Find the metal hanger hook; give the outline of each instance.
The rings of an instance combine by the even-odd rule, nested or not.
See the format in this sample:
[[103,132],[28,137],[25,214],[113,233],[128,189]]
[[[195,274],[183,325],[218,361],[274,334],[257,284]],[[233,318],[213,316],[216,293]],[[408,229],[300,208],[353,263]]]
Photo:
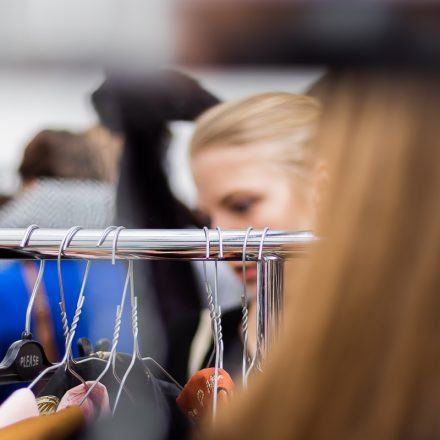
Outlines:
[[[41,259],[38,274],[31,293],[26,312],[25,329],[22,335],[23,339],[32,337],[30,330],[31,322],[31,314],[38,290],[40,286],[44,271],[45,265],[45,260]],[[28,244],[31,236],[34,231],[40,227],[35,224],[31,224],[26,230],[23,238],[20,244],[20,247],[25,248]]]
[[269,230],[269,228],[267,227],[265,227],[262,234],[260,243],[259,247],[258,260],[261,261],[262,259],[263,250],[264,242],[266,235]]
[[209,260],[210,256],[210,243],[209,234],[209,230],[206,226],[202,228],[205,234],[206,244],[206,260]]
[[116,261],[117,242],[119,237],[120,232],[124,229],[127,229],[123,226],[119,226],[114,229],[114,236],[112,246],[112,264],[115,265]]
[[67,343],[68,334],[69,330],[67,321],[66,310],[64,290],[62,278],[61,265],[61,256],[63,255],[68,243],[70,243],[71,239],[77,231],[78,232],[83,227],[79,226],[74,226],[67,231],[65,235],[61,241],[57,258],[57,268],[59,285],[60,297],[60,305],[62,317],[63,329],[64,335]]
[[20,245],[21,248],[25,248],[27,246],[31,236],[34,230],[39,229],[39,226],[35,224],[31,224],[26,230]]
[[218,255],[220,259],[223,259],[224,257],[223,245],[222,232],[221,228],[217,226],[216,229],[218,231],[219,239],[219,255]]
[[249,317],[247,289],[246,282],[246,252],[248,239],[250,234],[253,229],[251,226],[247,230],[244,238],[242,256],[242,282],[243,286],[242,297],[242,320],[243,342],[242,370],[242,382],[244,387],[248,386],[247,385],[247,379],[246,375],[248,358],[248,321]]

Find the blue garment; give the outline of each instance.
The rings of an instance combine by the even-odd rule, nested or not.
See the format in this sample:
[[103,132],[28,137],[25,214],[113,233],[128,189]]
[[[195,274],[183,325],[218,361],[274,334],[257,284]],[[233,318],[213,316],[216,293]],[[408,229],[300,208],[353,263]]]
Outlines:
[[[85,290],[85,300],[73,343],[73,354],[77,355],[76,340],[82,337],[88,337],[94,345],[101,338],[112,340],[117,306],[121,300],[126,274],[126,265],[122,262],[118,262],[113,266],[109,261],[92,261],[88,279]],[[0,361],[11,343],[20,338],[25,326],[25,316],[30,293],[25,282],[23,262],[18,261],[0,261]],[[59,355],[64,355],[64,340],[59,303],[60,297],[56,261],[47,261],[42,283],[46,292],[54,327],[55,342]],[[69,327],[75,311],[86,265],[86,261],[62,261],[62,267],[63,285],[64,289]],[[132,338],[130,304],[130,291],[128,290],[123,316],[118,347],[118,351],[132,352]],[[0,402],[5,395],[4,387],[0,387]],[[33,331],[35,323],[34,318],[31,322],[31,331]],[[39,262],[35,262],[37,273]]]

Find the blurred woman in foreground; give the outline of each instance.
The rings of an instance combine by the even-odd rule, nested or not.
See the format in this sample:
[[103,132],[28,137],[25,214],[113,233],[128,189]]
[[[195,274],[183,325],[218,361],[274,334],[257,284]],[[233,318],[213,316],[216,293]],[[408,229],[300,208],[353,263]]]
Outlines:
[[295,290],[287,298],[284,333],[271,354],[263,375],[255,378],[248,391],[237,398],[218,418],[215,428],[206,438],[233,439],[415,439],[440,437],[440,248],[440,84],[435,73],[424,74],[371,73],[340,73],[332,82],[318,137],[318,146],[324,145],[333,178],[319,233],[327,239],[316,247],[307,266],[297,279]]

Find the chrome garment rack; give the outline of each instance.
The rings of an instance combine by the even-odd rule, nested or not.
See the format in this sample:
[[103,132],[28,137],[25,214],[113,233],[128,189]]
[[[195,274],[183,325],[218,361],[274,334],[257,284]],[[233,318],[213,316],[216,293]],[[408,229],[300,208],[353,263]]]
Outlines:
[[[96,244],[103,234],[103,230],[95,229],[81,229],[74,236],[62,254],[63,259],[76,259],[109,260],[114,255],[116,259],[151,260],[171,259],[175,260],[242,261],[243,255],[243,245],[246,234],[246,230],[224,230],[210,229],[207,233],[209,244],[209,252],[207,252],[207,239],[204,231],[197,229],[168,230],[124,229],[119,232],[116,249],[113,249],[115,231],[110,232],[98,248]],[[296,232],[252,230],[247,237],[246,252],[246,261],[259,261],[258,268],[261,284],[257,299],[257,337],[262,348],[261,357],[266,353],[276,335],[282,311],[283,297],[283,262],[288,259],[306,256],[312,243],[318,239],[309,231]],[[0,229],[0,259],[57,259],[61,242],[68,232],[64,229],[35,229],[27,242],[22,247],[26,229]]]

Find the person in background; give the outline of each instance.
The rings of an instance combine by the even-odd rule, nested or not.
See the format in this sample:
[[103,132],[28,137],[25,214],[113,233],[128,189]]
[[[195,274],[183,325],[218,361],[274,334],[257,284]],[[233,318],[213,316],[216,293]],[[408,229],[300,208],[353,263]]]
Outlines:
[[85,227],[105,227],[112,223],[114,215],[115,184],[118,172],[121,140],[100,126],[83,133],[73,133],[63,130],[43,130],[34,137],[25,148],[22,161],[19,168],[19,173],[21,180],[21,189],[11,200],[0,208],[0,227],[26,227],[35,222],[41,227],[65,228],[76,224]]
[[[177,199],[170,187],[165,163],[166,153],[172,135],[168,126],[171,121],[192,121],[201,113],[219,102],[215,96],[203,88],[193,78],[176,71],[162,70],[134,76],[109,74],[107,80],[92,94],[92,101],[103,125],[125,139],[121,162],[121,173],[117,191],[117,223],[129,228],[178,229],[204,226],[193,212]],[[146,353],[160,361],[167,371],[178,381],[183,384],[188,376],[187,368],[191,343],[197,328],[204,297],[203,283],[195,265],[188,262],[165,261],[136,261],[136,283],[139,294],[139,333],[142,353]],[[155,321],[162,329],[161,334],[165,335],[163,344],[158,344],[157,339],[148,328],[148,323]]]
[[[317,152],[314,142],[314,137],[320,113],[320,103],[311,97],[281,92],[260,94],[239,100],[217,105],[197,118],[190,148],[192,170],[198,193],[198,207],[209,218],[212,225],[227,229],[246,229],[251,226],[256,229],[267,227],[277,230],[314,230],[327,178],[327,168]],[[223,314],[222,321],[225,349],[224,369],[236,377],[241,370],[243,345],[241,331],[242,312],[240,307]],[[255,263],[249,263],[245,272],[250,301],[249,336],[249,350],[252,356],[255,350],[255,298],[257,271]],[[193,352],[192,363],[199,368],[205,366],[211,352],[209,334],[209,316],[206,310],[206,319],[201,320],[205,327],[199,327],[198,334],[205,335],[206,351]],[[241,282],[243,266],[241,262],[232,262],[232,266]],[[293,271],[299,262],[294,262],[288,271]]]
[[440,111],[440,86],[437,72],[373,71],[362,72],[339,72],[331,82],[331,91],[326,102],[316,144],[324,152],[329,165],[330,187],[318,230],[324,239],[313,251],[307,264],[299,274],[294,288],[288,292],[283,331],[264,367],[264,373],[251,382],[248,391],[243,393],[217,418],[215,426],[202,437],[208,439],[361,439],[407,439],[438,438],[440,434],[438,411],[440,404],[439,348],[440,322],[438,314],[440,309],[440,204],[438,198],[440,183],[440,128],[438,122]]

